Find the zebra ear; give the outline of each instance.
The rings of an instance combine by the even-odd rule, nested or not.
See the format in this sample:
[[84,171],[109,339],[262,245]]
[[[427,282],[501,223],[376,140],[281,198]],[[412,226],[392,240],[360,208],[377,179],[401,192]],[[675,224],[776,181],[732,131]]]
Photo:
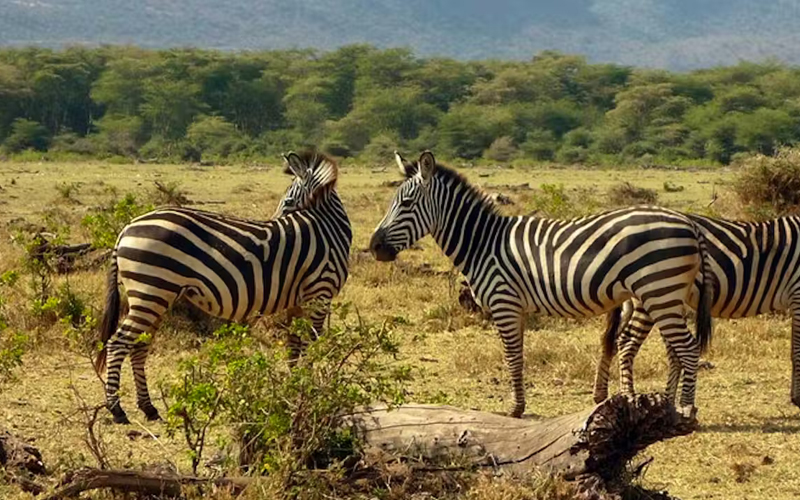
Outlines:
[[436,168],[436,163],[435,159],[433,155],[430,151],[426,151],[421,154],[418,162],[420,173],[424,181],[427,182],[432,178]]
[[395,160],[402,175],[409,178],[415,175],[417,171],[416,166],[412,163],[408,162],[396,151],[394,150]]
[[307,166],[303,160],[294,152],[290,152],[283,156],[287,164],[289,171],[297,177],[301,179],[306,179],[308,174],[308,170]]

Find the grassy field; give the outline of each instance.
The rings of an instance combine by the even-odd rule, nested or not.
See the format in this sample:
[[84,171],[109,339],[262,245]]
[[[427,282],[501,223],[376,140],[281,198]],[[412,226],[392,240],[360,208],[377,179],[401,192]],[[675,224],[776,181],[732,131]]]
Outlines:
[[[752,319],[717,321],[713,346],[707,357],[714,367],[700,372],[698,400],[701,429],[691,436],[656,445],[646,451],[656,458],[643,478],[646,487],[668,490],[679,498],[762,499],[778,500],[800,497],[800,411],[790,404],[789,318],[785,316],[766,316]],[[413,401],[444,403],[490,411],[508,410],[512,397],[499,342],[490,325],[458,308],[456,297],[460,279],[430,237],[421,242],[421,249],[404,252],[395,264],[378,263],[363,251],[377,222],[381,219],[395,188],[383,185],[399,177],[394,168],[343,166],[339,189],[355,229],[350,278],[339,300],[353,302],[368,319],[402,315],[409,323],[399,328],[403,360],[419,368],[411,388]],[[256,219],[269,218],[289,180],[278,166],[223,166],[0,163],[0,272],[19,267],[23,250],[11,242],[11,228],[23,219],[36,224],[46,218],[70,225],[72,243],[89,240],[79,223],[84,214],[115,196],[131,191],[144,199],[152,194],[154,182],[178,182],[189,198],[204,208]],[[102,402],[102,388],[86,360],[64,348],[62,326],[39,327],[30,318],[23,279],[8,297],[9,320],[13,328],[27,331],[35,342],[15,380],[0,390],[0,425],[26,437],[35,437],[49,467],[56,473],[93,462],[85,446],[77,393],[91,404]],[[502,208],[507,213],[527,213],[536,209],[567,215],[596,211],[613,203],[608,190],[622,181],[657,190],[660,205],[698,212],[710,211],[732,217],[741,215],[727,187],[735,174],[729,171],[599,170],[477,167],[464,173],[487,191],[506,194],[516,203]],[[528,413],[549,417],[590,406],[591,389],[603,318],[580,321],[534,318],[525,338]],[[146,424],[135,409],[132,377],[126,367],[123,378],[123,403],[136,422],[129,428],[110,426],[105,412],[100,429],[109,443],[109,456],[115,465],[135,467],[156,463],[173,463],[187,471],[187,461],[180,438],[168,439],[161,423]],[[177,361],[197,349],[197,338],[190,332],[166,328],[159,331],[148,367],[151,387],[171,375]],[[639,391],[661,389],[667,377],[663,344],[654,335],[637,359],[636,372]],[[70,284],[100,310],[105,285],[101,271],[74,273]],[[128,436],[130,429],[156,435],[158,439]],[[0,496],[20,495],[14,487],[0,486]],[[563,185],[563,189],[540,188],[541,184]]]

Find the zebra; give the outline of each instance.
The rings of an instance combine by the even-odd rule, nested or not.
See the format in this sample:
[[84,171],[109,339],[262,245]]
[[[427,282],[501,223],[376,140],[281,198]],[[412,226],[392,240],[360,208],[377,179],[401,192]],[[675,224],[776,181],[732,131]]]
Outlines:
[[[322,331],[331,300],[338,294],[348,277],[348,262],[352,236],[350,221],[336,189],[339,168],[332,159],[314,152],[290,153],[284,156],[288,172],[295,176],[271,221],[254,221],[188,208],[160,208],[136,218],[121,231],[111,255],[112,262],[108,272],[106,306],[100,329],[102,348],[94,361],[98,375],[106,368],[106,403],[115,423],[129,423],[118,396],[121,365],[129,353],[136,386],[137,404],[148,420],[158,420],[160,416],[150,399],[146,380],[145,365],[151,338],[165,314],[181,295],[210,315],[236,321],[286,311],[295,316],[304,313],[302,306],[313,302],[321,306],[307,312],[315,333]],[[120,324],[120,284],[124,287],[129,305],[127,313]],[[299,339],[290,337],[289,344],[293,358],[299,354]]]
[[703,261],[700,236],[693,223],[681,213],[655,207],[632,207],[567,221],[524,216],[502,216],[485,194],[453,170],[438,164],[431,152],[425,151],[414,164],[407,162],[395,151],[395,159],[405,179],[371,238],[370,251],[378,261],[390,261],[425,235],[431,234],[439,246],[466,278],[478,304],[491,315],[504,345],[505,362],[510,372],[514,397],[512,416],[520,418],[525,408],[522,353],[525,315],[535,313],[574,318],[602,315],[634,296],[641,299],[646,309],[655,317],[665,339],[677,353],[684,369],[681,411],[694,416],[695,375],[700,353],[700,344],[710,337],[710,319],[703,308],[697,318],[698,341],[689,332],[682,311],[690,289]]
[[[718,318],[734,318],[749,317],[768,312],[792,310],[791,358],[792,362],[791,402],[800,408],[800,216],[787,216],[763,222],[749,222],[733,221],[689,214],[688,218],[699,228],[707,244],[713,284],[711,295],[711,316]],[[653,321],[635,297],[620,310],[611,311],[610,315],[622,315],[620,319],[610,318],[610,322],[622,324],[624,328],[620,331],[607,328],[604,337],[604,351],[598,363],[594,392],[594,401],[601,402],[608,396],[608,370],[613,357],[619,347],[620,388],[623,393],[633,393],[633,360],[653,326]],[[675,393],[680,369],[668,347],[671,369],[666,391]],[[689,305],[696,307],[697,284]]]

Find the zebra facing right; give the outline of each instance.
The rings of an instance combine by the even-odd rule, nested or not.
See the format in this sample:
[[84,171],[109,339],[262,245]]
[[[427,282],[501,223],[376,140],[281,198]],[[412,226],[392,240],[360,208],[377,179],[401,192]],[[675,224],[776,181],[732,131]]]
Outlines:
[[[714,283],[712,296],[711,315],[718,318],[734,318],[749,317],[768,312],[792,310],[791,346],[792,374],[791,381],[791,401],[800,408],[800,216],[787,216],[764,222],[749,222],[733,221],[689,214],[689,218],[697,225],[707,242],[710,268]],[[595,401],[600,402],[608,395],[608,370],[615,351],[619,349],[620,385],[622,393],[633,393],[633,360],[653,326],[653,321],[637,300],[627,303],[621,330],[607,331],[604,340],[604,352],[598,364],[594,395]],[[667,386],[667,392],[674,392],[680,368],[670,352],[670,374]],[[694,306],[694,299],[689,302]]]
[[703,240],[694,224],[683,214],[654,207],[631,207],[573,220],[557,220],[526,216],[507,217],[500,214],[487,196],[454,171],[437,164],[431,152],[424,152],[417,162],[409,163],[396,154],[397,165],[407,178],[398,189],[386,214],[371,237],[370,250],[379,261],[389,261],[429,233],[456,267],[466,276],[477,303],[491,314],[504,345],[506,363],[511,375],[514,397],[512,416],[520,417],[525,410],[525,388],[523,382],[523,335],[526,315],[536,313],[575,318],[600,315],[617,307],[630,298],[637,298],[659,326],[662,336],[678,356],[683,367],[683,390],[680,401],[684,413],[693,414],[696,371],[702,343],[710,336],[710,317],[703,307],[697,317],[698,342],[687,329],[683,311],[697,273],[705,270]]
[[[114,247],[108,278],[108,294],[101,330],[101,340],[105,345],[96,360],[96,370],[107,369],[106,404],[116,423],[127,423],[128,419],[120,404],[118,392],[122,362],[130,354],[135,381],[138,406],[149,420],[159,419],[158,412],[150,400],[145,373],[145,364],[151,338],[165,314],[179,297],[183,296],[200,309],[214,316],[239,321],[287,310],[295,315],[303,313],[302,308],[313,300],[321,306],[308,312],[315,332],[322,332],[329,302],[340,291],[348,276],[348,261],[352,235],[349,219],[336,190],[338,170],[334,161],[318,153],[288,154],[285,159],[294,179],[279,206],[274,220],[252,221],[189,208],[161,208],[136,218],[122,230]],[[125,290],[129,305],[127,314],[120,323],[120,283]],[[298,339],[290,337],[290,347],[295,358],[300,348]]]

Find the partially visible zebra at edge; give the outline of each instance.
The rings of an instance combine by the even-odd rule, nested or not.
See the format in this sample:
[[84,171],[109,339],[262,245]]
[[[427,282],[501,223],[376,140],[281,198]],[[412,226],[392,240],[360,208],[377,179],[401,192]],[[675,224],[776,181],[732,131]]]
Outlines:
[[[733,221],[689,214],[689,218],[699,227],[707,243],[713,285],[711,315],[716,318],[736,318],[756,316],[763,313],[792,310],[791,349],[792,371],[790,396],[794,405],[800,407],[800,216],[787,216],[763,222]],[[634,393],[633,360],[653,326],[653,320],[635,299],[624,305],[624,310],[612,311],[611,315],[622,316],[608,321],[620,323],[620,329],[606,329],[603,340],[603,353],[598,363],[593,397],[597,403],[603,401],[608,395],[609,368],[614,355],[619,351],[620,389],[622,393]],[[676,392],[676,381],[680,375],[680,366],[668,348],[670,360],[670,372],[666,392]],[[696,307],[696,289],[689,305]]]
[[694,416],[695,379],[701,348],[711,336],[711,323],[707,309],[701,308],[697,318],[698,341],[688,330],[683,311],[696,275],[705,267],[702,237],[692,221],[680,213],[655,207],[632,207],[567,221],[523,216],[509,217],[500,215],[487,195],[471,185],[455,171],[437,164],[432,153],[424,152],[416,163],[408,163],[396,153],[396,161],[406,179],[398,189],[384,218],[377,226],[370,243],[370,250],[379,261],[390,261],[425,235],[431,234],[440,247],[467,279],[477,303],[491,314],[504,345],[505,361],[510,372],[514,395],[513,417],[521,417],[525,408],[525,388],[523,382],[523,340],[525,317],[532,312],[564,317],[584,317],[601,315],[619,306],[631,297],[638,297],[656,320],[665,339],[678,355],[684,368],[681,411],[688,416]]
[[[322,332],[331,300],[339,293],[348,276],[348,262],[352,233],[348,216],[336,190],[338,167],[333,160],[319,153],[309,152],[298,154],[292,152],[284,156],[288,173],[294,176],[272,221],[254,221],[188,208],[161,208],[136,218],[122,230],[115,245],[108,274],[106,307],[100,329],[102,348],[94,363],[99,375],[106,368],[106,403],[115,423],[129,423],[128,417],[121,406],[118,394],[122,362],[130,354],[135,381],[138,406],[149,421],[161,418],[150,400],[146,379],[145,365],[151,338],[165,314],[181,295],[206,313],[229,320],[238,321],[288,310],[291,317],[307,314],[316,333]],[[120,324],[120,284],[124,287],[128,301],[128,312]],[[290,335],[289,342],[292,358],[300,353],[299,339]],[[304,312],[301,307],[312,302],[319,306]]]

